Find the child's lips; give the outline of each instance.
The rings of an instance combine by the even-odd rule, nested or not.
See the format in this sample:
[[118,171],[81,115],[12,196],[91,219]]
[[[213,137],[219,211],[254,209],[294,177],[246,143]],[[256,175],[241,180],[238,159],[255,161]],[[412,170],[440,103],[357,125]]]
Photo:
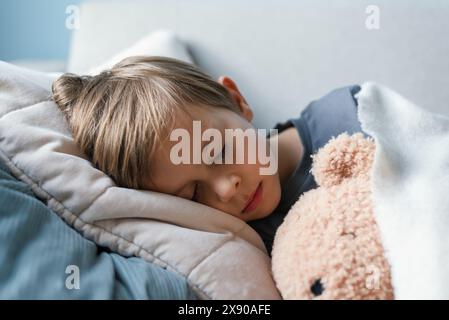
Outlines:
[[245,213],[250,212],[257,208],[257,207],[260,203],[262,199],[262,190],[263,192],[262,182],[260,182],[256,189],[251,195],[245,207],[242,211],[242,213]]

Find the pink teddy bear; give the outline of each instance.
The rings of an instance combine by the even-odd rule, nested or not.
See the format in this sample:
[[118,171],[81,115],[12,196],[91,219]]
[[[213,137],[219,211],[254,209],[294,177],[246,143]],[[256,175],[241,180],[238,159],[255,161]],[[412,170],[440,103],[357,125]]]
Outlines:
[[272,254],[272,267],[274,279],[284,299],[394,299],[391,282],[390,267],[385,255],[378,227],[374,218],[370,186],[370,171],[374,157],[375,145],[373,140],[364,138],[360,132],[351,136],[344,133],[328,142],[313,158],[312,172],[319,187],[303,194],[289,212],[276,234]]

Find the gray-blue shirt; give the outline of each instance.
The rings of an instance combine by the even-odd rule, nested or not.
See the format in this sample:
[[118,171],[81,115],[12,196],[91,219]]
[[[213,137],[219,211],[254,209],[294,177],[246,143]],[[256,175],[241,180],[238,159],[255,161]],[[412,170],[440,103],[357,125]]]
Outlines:
[[357,115],[357,103],[354,96],[360,89],[359,85],[354,85],[334,90],[323,97],[310,103],[301,113],[299,118],[290,119],[275,126],[279,133],[288,128],[294,126],[298,132],[302,142],[304,154],[290,178],[281,187],[281,197],[280,202],[276,209],[268,216],[262,219],[252,221],[248,224],[257,231],[263,240],[270,255],[275,234],[277,229],[294,203],[299,199],[300,195],[307,191],[317,187],[316,183],[313,176],[310,172],[312,163],[311,155],[313,155],[333,137],[335,137],[344,132],[351,134],[358,132],[362,132],[365,136],[369,136],[362,131]]

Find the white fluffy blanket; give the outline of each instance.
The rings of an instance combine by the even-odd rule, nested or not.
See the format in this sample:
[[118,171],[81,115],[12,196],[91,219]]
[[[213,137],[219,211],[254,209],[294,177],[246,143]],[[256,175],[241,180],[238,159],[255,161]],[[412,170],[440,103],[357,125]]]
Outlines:
[[357,96],[359,107],[359,116],[363,130],[374,137],[377,145],[373,169],[373,197],[376,218],[380,228],[383,242],[392,270],[392,280],[397,299],[449,299],[449,118],[429,112],[415,105],[390,89],[374,83],[365,83]]

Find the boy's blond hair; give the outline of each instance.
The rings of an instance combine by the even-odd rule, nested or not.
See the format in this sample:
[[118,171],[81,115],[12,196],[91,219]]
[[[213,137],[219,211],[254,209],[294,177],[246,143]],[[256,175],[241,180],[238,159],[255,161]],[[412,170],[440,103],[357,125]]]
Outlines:
[[52,85],[53,99],[67,119],[75,142],[97,168],[112,177],[119,186],[141,189],[149,177],[150,161],[157,147],[168,137],[174,123],[175,111],[184,110],[193,105],[223,107],[236,111],[237,107],[227,90],[221,85],[192,65],[172,58],[152,56],[136,56],[124,59],[110,69],[95,76],[78,76],[74,74],[66,73],[56,80]]

